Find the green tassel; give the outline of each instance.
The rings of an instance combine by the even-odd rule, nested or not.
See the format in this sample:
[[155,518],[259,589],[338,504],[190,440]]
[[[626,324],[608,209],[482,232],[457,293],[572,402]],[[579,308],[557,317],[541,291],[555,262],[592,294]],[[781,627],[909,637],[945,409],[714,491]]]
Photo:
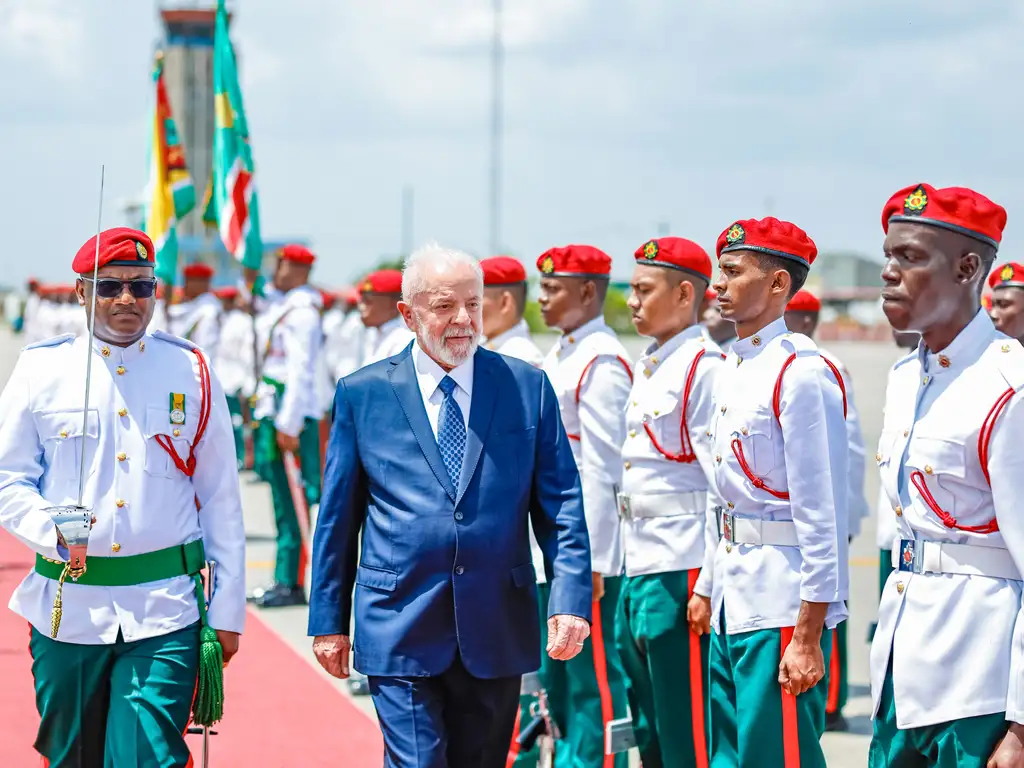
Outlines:
[[200,640],[200,654],[197,686],[192,709],[192,722],[199,726],[212,726],[222,718],[224,699],[223,668],[223,652],[214,629],[205,625],[201,627]]

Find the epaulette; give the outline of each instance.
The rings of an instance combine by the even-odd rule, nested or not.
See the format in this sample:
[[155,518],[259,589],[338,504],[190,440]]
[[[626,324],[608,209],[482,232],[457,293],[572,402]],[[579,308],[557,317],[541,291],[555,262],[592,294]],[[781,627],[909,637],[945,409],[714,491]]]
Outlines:
[[990,349],[995,364],[1000,373],[1009,385],[1016,393],[1024,389],[1024,346],[1015,339],[1004,339],[995,341]]
[[152,336],[190,351],[197,349],[197,345],[188,340],[165,332],[160,330],[152,331]]
[[33,349],[58,346],[67,342],[72,341],[76,338],[76,334],[72,333],[66,333],[47,339],[43,340],[24,346],[22,351]]
[[803,334],[791,332],[787,332],[780,337],[780,343],[790,352],[794,352],[801,356],[812,354],[818,354],[818,350],[817,346],[811,338]]

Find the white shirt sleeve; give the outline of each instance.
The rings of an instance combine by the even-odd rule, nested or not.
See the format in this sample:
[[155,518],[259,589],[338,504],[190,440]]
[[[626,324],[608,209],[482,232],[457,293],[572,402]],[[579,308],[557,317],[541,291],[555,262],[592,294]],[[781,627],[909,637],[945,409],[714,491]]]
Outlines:
[[319,312],[314,307],[296,307],[283,322],[285,352],[288,365],[287,381],[275,421],[276,428],[284,434],[297,437],[303,429],[306,409],[302,408],[302,403],[317,402],[319,393],[316,384],[317,361],[321,353],[322,337]]
[[725,504],[718,495],[714,472],[713,448],[709,434],[714,408],[714,383],[723,363],[717,353],[708,352],[699,362],[687,414],[687,418],[694,452],[707,480],[707,495],[704,538],[705,545],[704,560],[698,579],[694,586],[694,593],[711,597],[715,555],[719,540],[718,522],[716,508]]
[[858,412],[851,383],[848,375],[843,371],[847,400],[847,410],[846,427],[849,450],[848,473],[848,485],[849,491],[847,504],[848,524],[848,535],[853,538],[860,534],[863,519],[871,515],[864,490],[866,467],[866,450]]

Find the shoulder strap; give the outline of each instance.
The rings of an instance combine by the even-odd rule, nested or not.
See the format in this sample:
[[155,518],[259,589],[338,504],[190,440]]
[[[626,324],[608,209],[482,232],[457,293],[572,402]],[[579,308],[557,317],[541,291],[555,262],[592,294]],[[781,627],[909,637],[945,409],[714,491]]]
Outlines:
[[66,333],[29,344],[23,347],[23,350],[35,349],[40,348],[57,346],[72,340],[77,336],[72,333]]
[[[778,376],[774,387],[772,405],[777,421],[780,421],[781,397],[782,382],[784,373],[797,357],[797,353],[793,352],[786,360],[782,367]],[[848,411],[847,395],[843,378],[838,368],[829,360],[819,354],[819,357],[833,373],[835,377],[842,394],[844,411],[844,419],[847,417]]]

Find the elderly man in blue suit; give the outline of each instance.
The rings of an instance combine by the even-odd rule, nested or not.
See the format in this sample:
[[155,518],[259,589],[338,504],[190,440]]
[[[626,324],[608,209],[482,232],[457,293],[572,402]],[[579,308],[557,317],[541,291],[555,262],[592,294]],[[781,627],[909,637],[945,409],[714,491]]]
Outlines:
[[579,479],[552,387],[543,373],[526,363],[479,348],[483,283],[480,266],[470,255],[431,245],[411,255],[403,274],[401,313],[417,338],[402,353],[362,369],[340,381],[335,396],[322,499],[313,545],[309,630],[318,661],[332,676],[349,676],[349,629],[354,587],[354,664],[367,678],[385,741],[385,765],[398,768],[498,768],[504,765],[516,714],[521,675],[540,667],[540,632],[535,574],[527,530],[531,524],[550,568],[547,654],[564,661],[579,653],[588,634],[592,599],[591,561]]

